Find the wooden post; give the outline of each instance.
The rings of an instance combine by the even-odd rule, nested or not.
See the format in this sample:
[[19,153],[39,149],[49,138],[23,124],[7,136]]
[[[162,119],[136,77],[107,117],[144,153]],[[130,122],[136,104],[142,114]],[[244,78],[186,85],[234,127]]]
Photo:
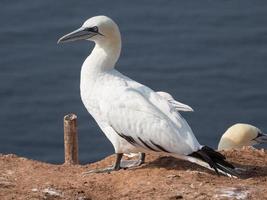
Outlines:
[[65,116],[64,117],[64,140],[65,158],[65,164],[79,164],[78,157],[78,144],[77,125],[77,117],[76,115],[71,113]]

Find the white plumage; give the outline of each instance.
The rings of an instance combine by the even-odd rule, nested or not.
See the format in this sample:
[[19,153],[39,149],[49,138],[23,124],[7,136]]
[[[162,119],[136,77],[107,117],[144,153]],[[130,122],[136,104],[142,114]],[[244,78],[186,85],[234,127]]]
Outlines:
[[[121,51],[121,38],[118,26],[110,18],[103,16],[97,16],[86,21],[81,28],[61,38],[59,42],[73,41],[80,39],[87,39],[95,42],[95,46],[91,54],[87,57],[82,66],[80,87],[82,100],[89,113],[93,116],[101,129],[105,134],[113,145],[116,153],[121,156],[124,153],[145,152],[149,151],[156,152],[165,152],[176,156],[185,158],[188,154],[194,157],[202,150],[202,146],[198,142],[188,124],[175,109],[175,104],[186,111],[192,110],[192,108],[178,102],[174,102],[172,97],[165,93],[158,93],[147,87],[123,75],[114,68]],[[208,156],[218,156],[222,159],[222,155],[209,149],[206,149]],[[217,171],[216,167],[213,166],[212,159],[207,161],[201,157],[196,160],[201,160],[206,162]],[[190,157],[190,161],[195,158]],[[120,162],[120,158],[116,160]]]
[[[119,30],[114,22],[103,17],[92,18],[85,22],[85,26],[93,23],[96,19],[103,21],[102,24],[113,23],[114,27],[112,39],[113,44],[101,42],[102,39],[106,37],[105,33],[97,38],[94,38],[96,45],[90,56],[87,58],[82,67],[81,74],[81,95],[83,103],[87,109],[94,118],[103,131],[112,143],[117,153],[126,153],[150,150],[142,145],[132,145],[119,136],[116,132],[132,137],[136,141],[140,138],[149,145],[157,149],[151,142],[153,140],[154,143],[161,146],[169,152],[185,155],[189,154],[201,148],[190,128],[185,120],[180,115],[165,99],[149,88],[123,75],[116,70],[114,66],[119,56],[121,50]],[[101,33],[106,31],[100,28],[98,29]],[[101,45],[97,44],[99,40]]]

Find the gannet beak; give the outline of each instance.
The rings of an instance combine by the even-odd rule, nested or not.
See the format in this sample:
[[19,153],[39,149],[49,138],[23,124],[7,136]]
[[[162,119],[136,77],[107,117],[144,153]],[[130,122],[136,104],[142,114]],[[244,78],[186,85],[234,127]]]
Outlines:
[[92,37],[100,33],[97,32],[93,30],[95,29],[91,28],[82,27],[70,33],[65,35],[58,40],[57,43],[62,43],[74,41],[78,40],[87,39]]
[[258,133],[257,137],[254,139],[257,143],[267,143],[267,134],[262,133]]

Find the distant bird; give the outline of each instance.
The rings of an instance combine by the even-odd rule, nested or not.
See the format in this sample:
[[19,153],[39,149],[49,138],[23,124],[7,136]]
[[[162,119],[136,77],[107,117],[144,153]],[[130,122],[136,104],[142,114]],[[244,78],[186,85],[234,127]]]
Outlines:
[[227,131],[223,134],[221,138],[218,146],[218,150],[227,150],[237,148],[241,148],[244,146],[251,146],[262,143],[267,143],[267,134],[264,134],[261,130],[256,127],[249,124],[248,124],[239,123],[234,125],[227,129]]
[[196,163],[210,169],[214,169],[217,174],[222,173],[231,176],[238,176],[234,166],[226,161],[223,155],[206,146],[200,145],[186,121],[165,98],[146,86],[139,83],[118,72],[114,67],[120,55],[121,49],[121,37],[119,29],[116,23],[106,16],[96,16],[85,21],[81,28],[66,35],[60,38],[58,43],[84,39],[95,42],[95,46],[91,53],[83,63],[81,71],[81,80],[80,87],[82,100],[89,113],[92,115],[101,129],[112,143],[116,154],[116,160],[114,166],[103,169],[97,169],[92,172],[108,172],[121,169],[120,163],[124,153],[151,152],[164,152],[169,155]]

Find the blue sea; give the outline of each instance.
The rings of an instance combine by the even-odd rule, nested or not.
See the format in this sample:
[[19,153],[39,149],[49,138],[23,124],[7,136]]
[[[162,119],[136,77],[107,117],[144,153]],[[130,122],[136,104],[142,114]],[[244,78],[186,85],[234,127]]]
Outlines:
[[62,163],[64,158],[63,139],[63,116],[72,112],[78,114],[79,148],[79,156],[82,163],[93,162],[113,153],[113,147],[88,113],[81,102],[79,89],[80,71],[83,61],[93,48],[93,44],[86,41],[81,41],[57,46],[57,41],[61,36],[78,28],[86,19],[96,15],[107,15],[117,22],[121,30],[123,46],[121,56],[116,68],[126,75],[158,91],[167,91],[180,101],[189,105],[196,111],[192,113],[182,113],[192,128],[200,143],[216,148],[221,135],[230,125],[240,122],[253,124],[267,133],[267,1],[236,0],[232,1],[213,1],[209,0],[199,1],[165,1],[161,0],[141,1],[74,1],[34,0],[14,1],[2,0],[0,4],[0,112],[0,153],[13,153],[30,158],[53,163]]

